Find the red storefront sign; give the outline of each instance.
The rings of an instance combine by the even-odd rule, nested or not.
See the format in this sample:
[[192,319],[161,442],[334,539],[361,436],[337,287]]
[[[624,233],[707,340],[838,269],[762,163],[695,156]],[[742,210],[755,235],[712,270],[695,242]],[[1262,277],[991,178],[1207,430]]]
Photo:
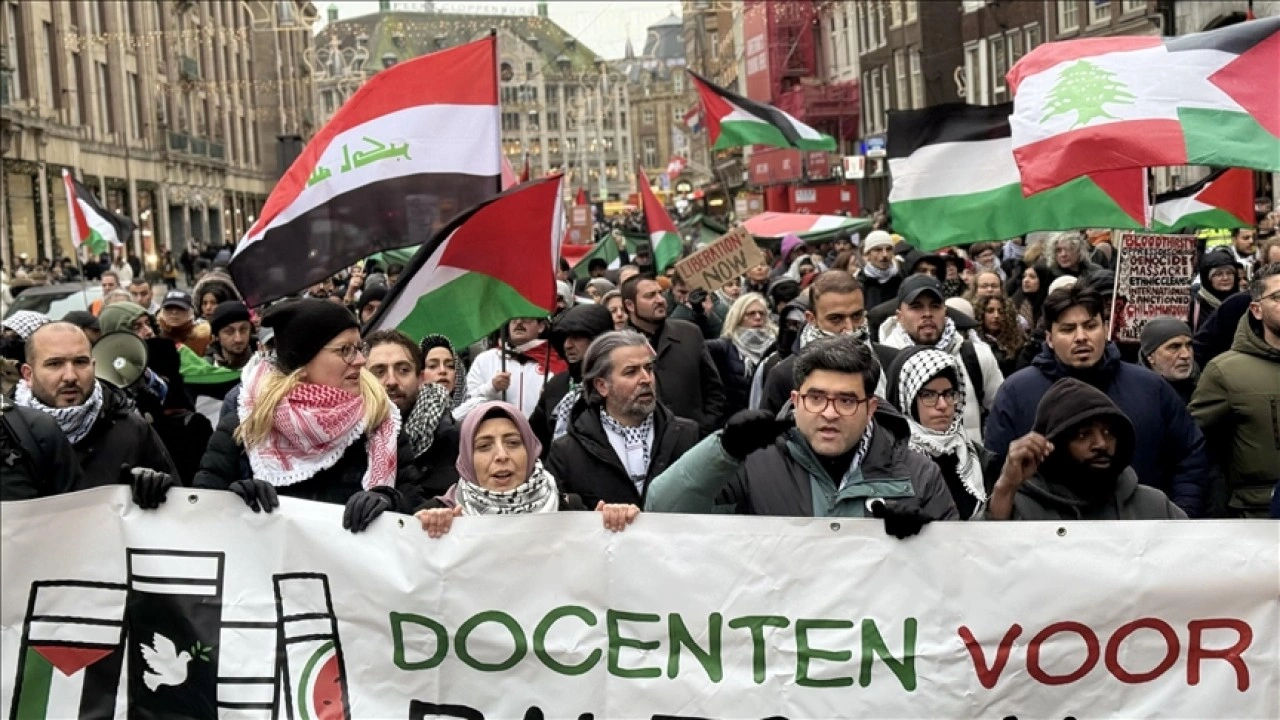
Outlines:
[[811,179],[825,179],[831,177],[831,162],[830,155],[824,151],[815,151],[807,153],[806,159],[807,167],[807,176]]
[[752,153],[750,160],[749,177],[751,184],[761,186],[795,181],[801,179],[802,161],[801,151],[793,149],[772,149]]

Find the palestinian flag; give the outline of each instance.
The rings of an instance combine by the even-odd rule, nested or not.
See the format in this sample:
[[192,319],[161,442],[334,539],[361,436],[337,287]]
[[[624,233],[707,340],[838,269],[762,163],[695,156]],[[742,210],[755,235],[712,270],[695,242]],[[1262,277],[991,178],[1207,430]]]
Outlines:
[[303,289],[376,252],[424,243],[461,211],[498,193],[500,185],[501,159],[495,36],[403,62],[377,73],[349,99],[311,141],[275,187],[259,217],[235,250],[229,269],[246,302],[253,307]]
[[637,168],[639,193],[641,197],[643,213],[648,231],[655,270],[660,273],[679,260],[683,251],[683,244],[675,224],[670,218],[662,204],[653,193],[648,179],[642,168]]
[[780,109],[750,100],[715,85],[689,70],[700,98],[704,118],[714,150],[759,145],[815,151],[819,150],[834,151],[838,148],[834,139],[817,131]]
[[1097,37],[1041,45],[1016,63],[1007,76],[1011,91],[1015,93],[1012,123],[1014,152],[1026,194],[1038,192],[1095,171],[1137,167],[1200,165],[1280,171],[1280,16],[1232,25],[1208,32],[1175,37]]
[[1254,201],[1253,173],[1244,169],[1223,169],[1190,186],[1158,195],[1152,209],[1151,230],[1162,233],[1176,233],[1193,229],[1232,229],[1252,226],[1255,214]]
[[588,274],[588,268],[590,261],[596,258],[603,259],[608,265],[608,269],[617,269],[621,266],[619,249],[616,242],[612,236],[607,235],[593,246],[590,251],[582,255],[572,266],[574,276],[580,278],[586,278]]
[[1095,173],[1042,193],[1024,197],[1013,153],[1009,119],[1012,104],[990,106],[948,104],[912,111],[889,112],[887,154],[892,181],[889,203],[895,231],[923,250],[976,242],[1003,240],[1036,231],[1097,227],[1142,230],[1146,219],[1146,169],[1129,169]]
[[125,240],[135,231],[136,226],[129,218],[109,211],[101,206],[88,188],[76,180],[67,169],[63,169],[62,176],[65,190],[73,244],[77,248],[86,247],[95,256],[109,252],[110,246],[124,246]]
[[472,344],[514,317],[545,317],[554,311],[556,304],[555,271],[566,226],[561,205],[562,176],[556,175],[514,188],[460,215],[431,242],[420,248],[365,331],[395,328],[419,342],[426,334],[443,334],[458,348]]

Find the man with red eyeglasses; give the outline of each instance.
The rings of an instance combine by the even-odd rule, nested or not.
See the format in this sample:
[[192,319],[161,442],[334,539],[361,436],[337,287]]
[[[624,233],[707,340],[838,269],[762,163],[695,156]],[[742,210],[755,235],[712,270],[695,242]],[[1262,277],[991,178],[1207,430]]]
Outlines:
[[798,353],[794,365],[793,415],[783,420],[764,410],[744,410],[731,417],[725,429],[704,439],[650,484],[645,511],[694,513],[735,512],[739,514],[802,517],[884,517],[886,532],[900,538],[916,534],[926,522],[959,518],[942,474],[931,460],[909,447],[910,431],[906,419],[891,406],[879,403],[873,393],[881,370],[871,347],[846,336],[812,342]]

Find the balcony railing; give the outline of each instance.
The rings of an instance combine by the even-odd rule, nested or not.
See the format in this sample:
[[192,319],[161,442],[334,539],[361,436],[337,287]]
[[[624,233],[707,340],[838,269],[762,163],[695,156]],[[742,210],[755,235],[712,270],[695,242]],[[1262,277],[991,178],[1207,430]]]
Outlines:
[[206,155],[208,152],[208,142],[203,139],[192,137],[190,147],[192,155]]
[[169,147],[171,150],[183,152],[187,151],[190,139],[188,135],[184,133],[169,132]]
[[778,100],[779,108],[801,120],[818,117],[836,117],[840,115],[855,115],[859,108],[856,82],[847,82],[838,84],[808,85],[800,85],[782,94]]
[[212,159],[221,160],[225,160],[226,155],[225,151],[225,147],[224,143],[212,142],[209,145],[209,155]]

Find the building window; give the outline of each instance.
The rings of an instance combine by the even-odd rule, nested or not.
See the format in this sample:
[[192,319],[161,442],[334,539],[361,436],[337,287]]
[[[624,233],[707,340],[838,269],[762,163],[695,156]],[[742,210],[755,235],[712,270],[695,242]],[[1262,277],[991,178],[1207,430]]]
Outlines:
[[9,64],[12,71],[9,77],[8,91],[10,99],[16,100],[23,98],[24,64],[25,58],[23,52],[23,46],[19,43],[20,9],[16,3],[5,3],[5,10],[6,44]]
[[896,28],[901,27],[903,20],[903,0],[888,0],[890,17],[889,28]]
[[72,81],[77,97],[77,116],[74,124],[89,125],[90,121],[87,102],[87,96],[81,62],[81,57],[79,53],[72,53],[70,69],[72,74]]
[[1105,23],[1109,22],[1111,18],[1111,5],[1110,0],[1093,0],[1090,4],[1090,25]]
[[683,117],[684,113],[682,108],[678,105],[673,105],[671,108],[671,119],[673,124],[678,125],[683,124]]
[[1122,12],[1126,14],[1146,11],[1147,6],[1146,0],[1123,0],[1122,7]]
[[1008,60],[1008,67],[1012,68],[1015,63],[1024,55],[1023,34],[1020,30],[1015,30],[1005,33],[1006,52]]
[[624,131],[627,130],[627,116],[625,112],[619,113],[619,118],[620,124],[619,128]]
[[881,80],[881,85],[883,94],[882,111],[880,118],[879,126],[882,131],[887,130],[887,112],[893,107],[892,102],[892,94],[890,86],[890,69],[888,65],[880,66]]
[[98,108],[99,118],[99,125],[107,135],[115,132],[115,121],[112,111],[110,100],[112,96],[108,66],[104,63],[96,63],[97,71]]
[[548,130],[558,131],[560,128],[559,115],[558,111],[548,111],[546,114],[546,121]]
[[1041,31],[1037,22],[1024,27],[1025,43],[1025,52],[1029,53],[1037,47],[1041,42]]
[[964,99],[969,104],[986,104],[986,99],[983,87],[985,78],[985,72],[982,62],[981,44],[974,42],[966,45],[964,49],[965,65],[965,84]]
[[963,0],[962,6],[964,14],[981,10],[986,3],[986,0]]
[[887,40],[886,17],[887,13],[883,5],[877,4],[874,8],[874,27],[877,41],[875,47],[879,48],[887,45]]
[[41,85],[41,95],[46,104],[53,108],[62,108],[62,94],[61,90],[62,84],[59,72],[59,65],[56,61],[57,54],[55,33],[51,22],[42,21],[44,40],[43,59],[49,78],[49,82]]
[[642,125],[652,125],[655,121],[655,114],[654,110],[651,106],[647,106],[642,109]]
[[673,91],[677,94],[684,94],[684,74],[677,71],[672,79],[673,83]]
[[1078,29],[1079,25],[1079,9],[1076,0],[1067,0],[1056,4],[1057,15],[1057,32],[1061,34],[1072,32]]
[[127,73],[129,93],[130,97],[127,99],[129,107],[129,120],[131,127],[131,137],[135,139],[142,139],[141,127],[144,114],[142,103],[142,92],[138,74],[133,72]]
[[855,16],[855,21],[858,37],[858,46],[861,53],[865,53],[871,49],[868,39],[866,17],[869,13],[861,3],[854,6]]
[[993,99],[998,102],[1003,101],[1001,95],[1005,89],[1005,79],[1008,69],[1007,53],[1003,35],[988,37],[992,76],[990,86],[993,92]]
[[908,93],[907,82],[906,51],[902,50],[897,50],[893,52],[894,70],[896,77],[896,102],[894,106],[897,109],[911,109],[910,100]]
[[657,166],[657,154],[656,139],[651,137],[646,137],[642,139],[642,146],[643,162],[645,167],[652,168]]
[[909,24],[916,21],[918,18],[918,4],[919,0],[905,0],[905,22]]
[[925,90],[922,73],[921,60],[921,50],[916,46],[909,51],[911,93],[912,97],[912,107],[918,109],[925,107]]
[[[841,8],[841,16],[844,56],[846,64],[851,67],[856,67],[857,64],[854,60],[850,44],[852,36],[849,25],[849,21],[850,11],[847,4]],[[855,25],[860,24],[855,19]]]
[[877,68],[871,72],[871,88],[870,129],[871,133],[878,133],[880,130],[880,125],[883,112],[881,78],[880,69]]
[[559,89],[557,85],[546,85],[544,91],[545,95],[545,99],[548,104],[558,103],[558,91]]

